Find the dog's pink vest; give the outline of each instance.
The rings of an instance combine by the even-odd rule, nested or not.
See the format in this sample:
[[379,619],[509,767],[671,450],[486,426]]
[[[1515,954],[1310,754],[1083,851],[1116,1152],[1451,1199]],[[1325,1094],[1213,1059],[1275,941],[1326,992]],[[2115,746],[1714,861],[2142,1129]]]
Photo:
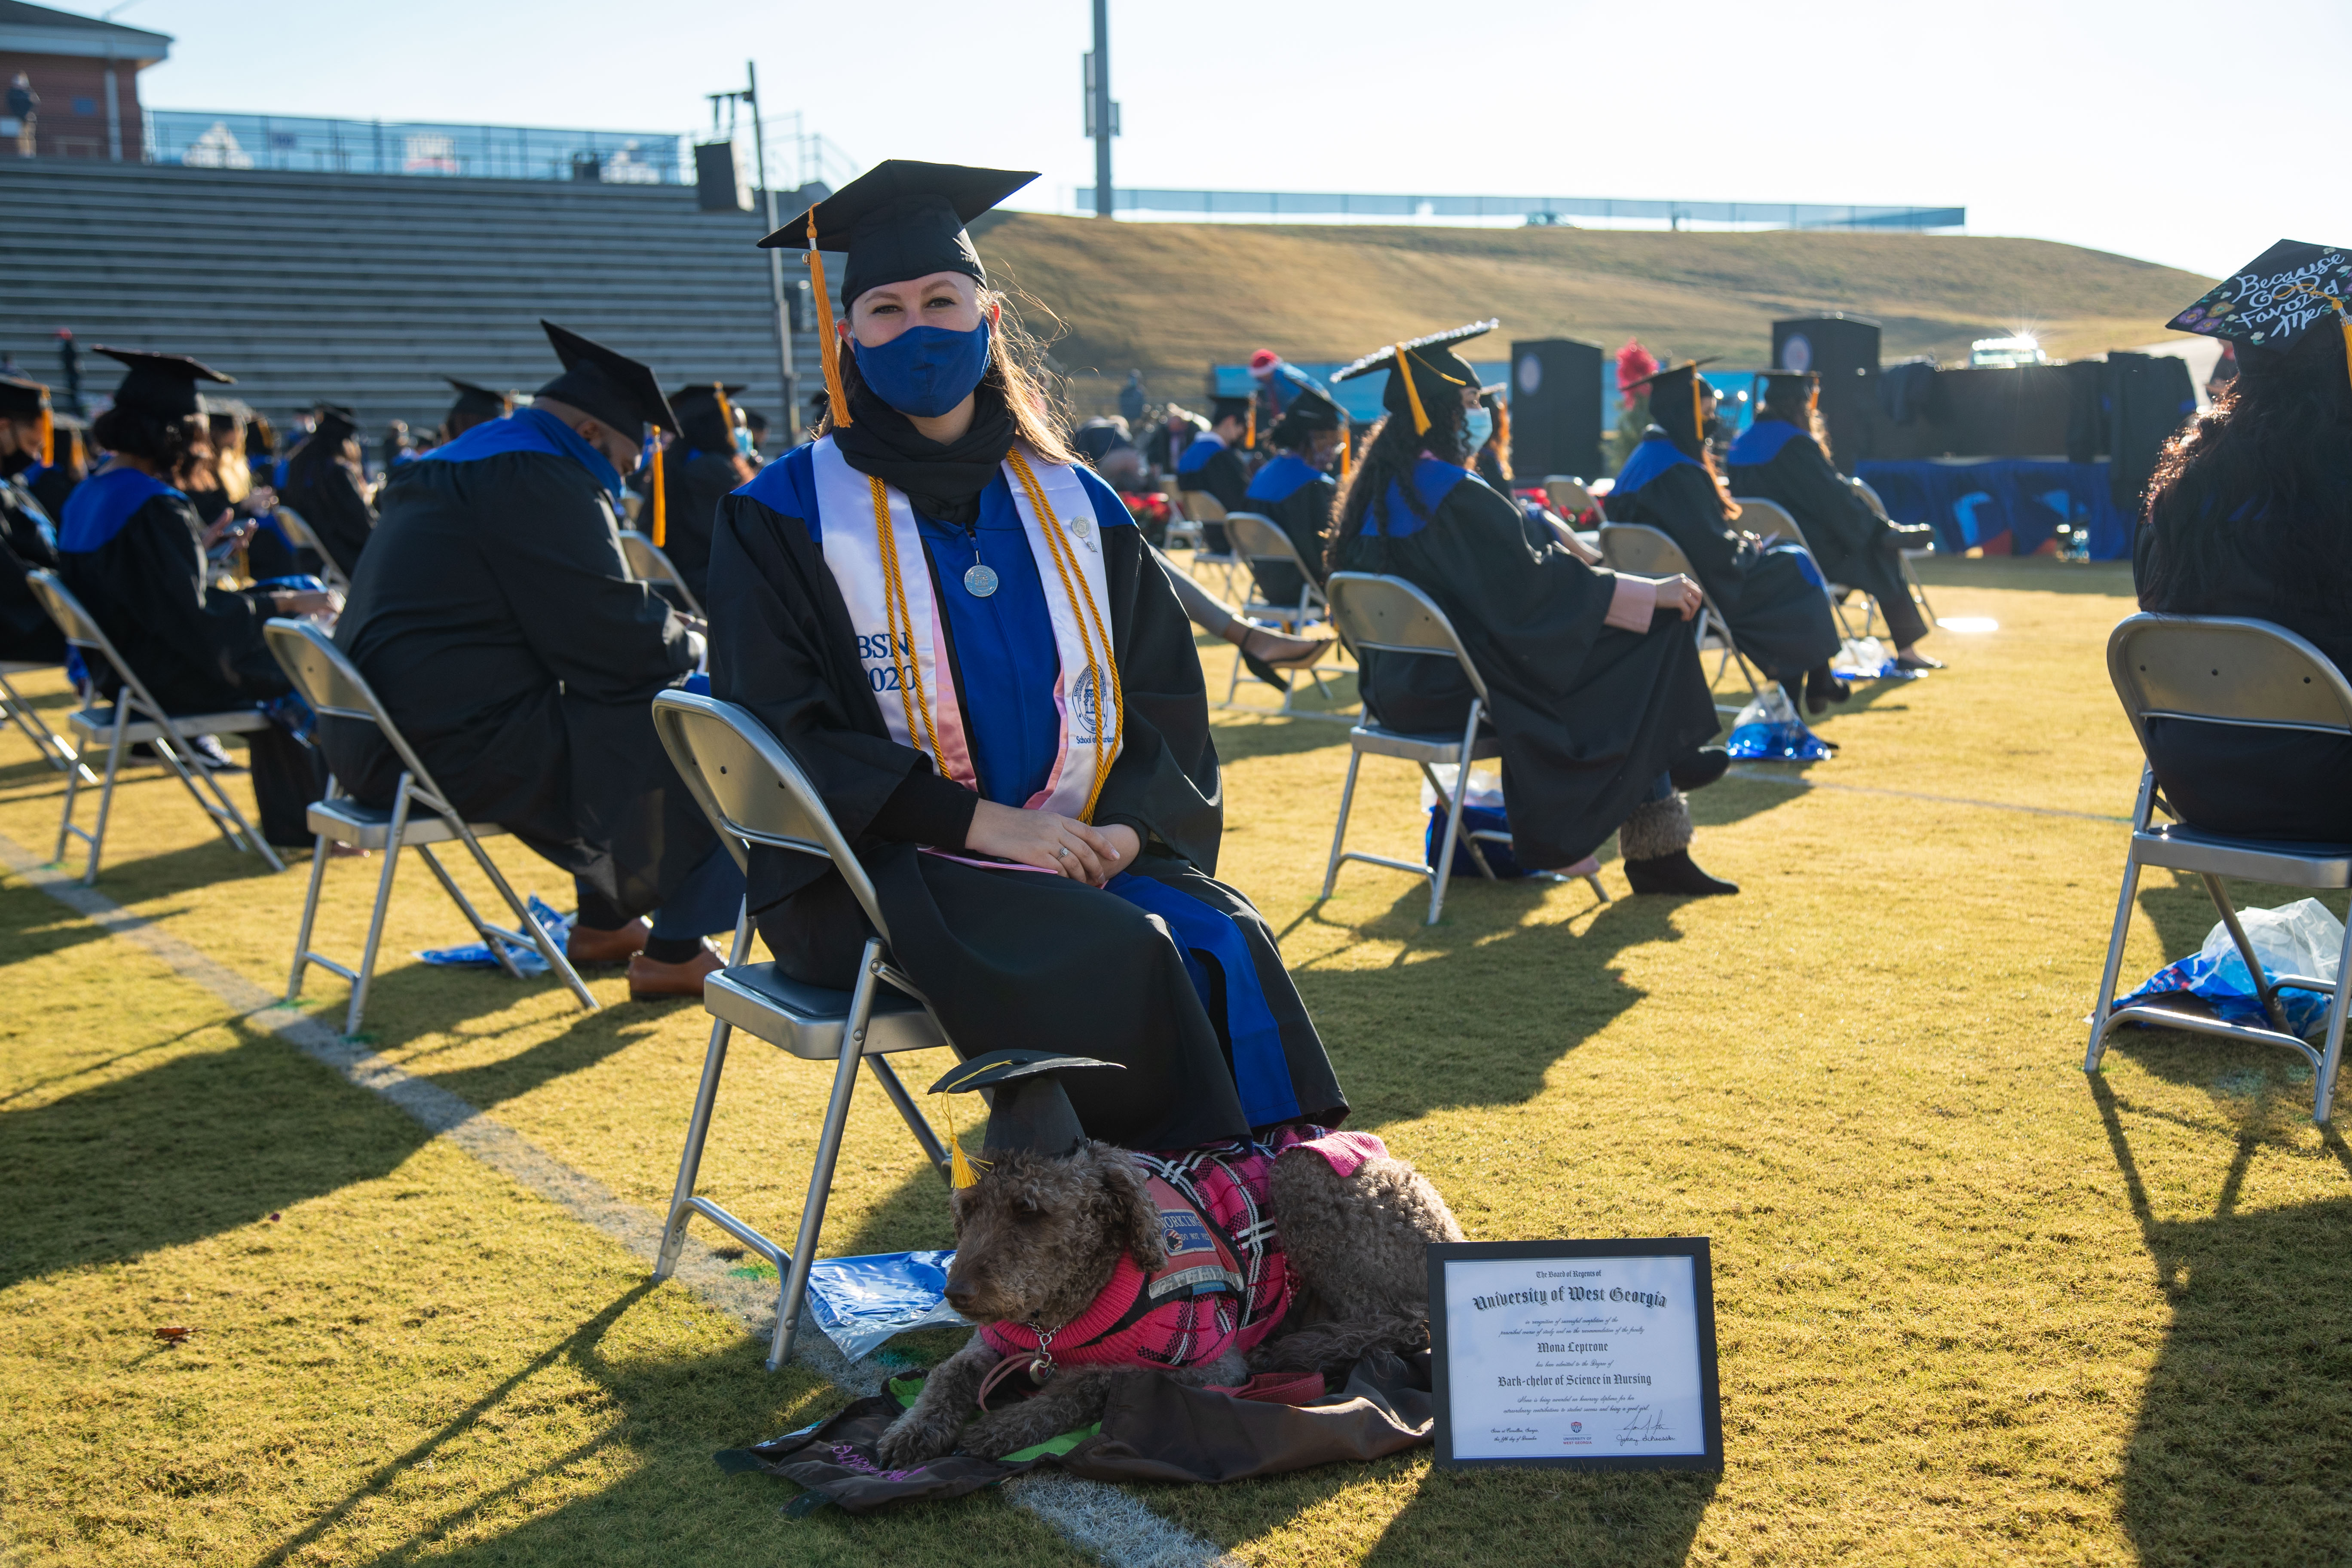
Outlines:
[[[1308,1147],[1345,1176],[1388,1151],[1375,1134],[1284,1127],[1268,1144],[1241,1142],[1167,1154],[1129,1152],[1160,1213],[1165,1264],[1148,1273],[1123,1253],[1107,1286],[1085,1311],[1053,1333],[1046,1348],[1055,1363],[1071,1366],[1190,1367],[1212,1363],[1230,1351],[1252,1349],[1276,1327],[1289,1308],[1295,1288],[1265,1196],[1276,1156],[1291,1147]],[[1040,1347],[1040,1333],[1026,1325],[997,1321],[982,1329],[983,1341],[1004,1356],[1034,1356]]]

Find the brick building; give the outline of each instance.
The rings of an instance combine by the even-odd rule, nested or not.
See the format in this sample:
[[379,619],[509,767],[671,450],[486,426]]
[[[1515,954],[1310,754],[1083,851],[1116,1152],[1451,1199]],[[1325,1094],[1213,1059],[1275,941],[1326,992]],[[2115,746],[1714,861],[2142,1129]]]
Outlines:
[[[142,158],[143,125],[137,84],[139,71],[167,58],[170,37],[15,0],[0,0],[0,156],[77,157],[137,162]],[[22,85],[37,98],[37,110],[26,117],[14,89]]]

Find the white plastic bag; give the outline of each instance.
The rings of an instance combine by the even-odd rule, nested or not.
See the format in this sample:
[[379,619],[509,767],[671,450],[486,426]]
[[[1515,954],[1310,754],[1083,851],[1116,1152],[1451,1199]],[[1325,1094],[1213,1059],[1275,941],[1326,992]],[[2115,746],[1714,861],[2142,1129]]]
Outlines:
[[[2315,897],[2275,909],[2246,909],[2237,916],[2265,972],[2273,978],[2291,974],[2331,982],[2336,981],[2345,926]],[[2238,955],[2225,922],[2217,921],[2205,938],[2200,955],[2219,967]]]
[[[1490,770],[1473,766],[1465,805],[1471,807],[1502,811],[1505,801],[1498,775]],[[1437,763],[1431,769],[1449,796],[1458,779],[1459,764]],[[1422,808],[1425,811],[1440,805],[1440,797],[1424,778],[1422,787]]]

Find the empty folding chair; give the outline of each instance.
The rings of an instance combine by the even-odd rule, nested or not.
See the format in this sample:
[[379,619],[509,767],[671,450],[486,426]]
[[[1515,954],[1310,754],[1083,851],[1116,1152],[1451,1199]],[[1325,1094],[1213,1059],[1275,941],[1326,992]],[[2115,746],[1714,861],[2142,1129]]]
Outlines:
[[[1234,558],[1244,566],[1262,564],[1288,566],[1298,574],[1303,586],[1295,604],[1272,604],[1258,596],[1255,574],[1248,578],[1252,592],[1241,611],[1245,618],[1276,622],[1286,633],[1295,635],[1328,618],[1323,592],[1316,585],[1316,574],[1300,556],[1289,536],[1266,515],[1249,512],[1233,512],[1223,520]],[[1236,645],[1225,707],[1234,707],[1244,668],[1240,648]],[[1286,681],[1284,701],[1276,711],[1286,714],[1294,713],[1295,681]],[[1331,694],[1319,668],[1310,666],[1307,671],[1319,692],[1328,699]],[[1314,717],[1339,717],[1318,713]]]
[[705,614],[698,599],[664,550],[653,543],[649,537],[632,529],[619,531],[625,562],[631,576],[677,598],[684,611],[698,617]]
[[81,782],[99,783],[98,776],[80,762],[78,751],[68,739],[54,732],[10,682],[9,677],[42,673],[57,668],[54,664],[0,661],[0,730],[13,723],[25,734],[43,758],[54,770],[78,769]]
[[[1802,530],[1791,512],[1776,501],[1759,498],[1733,498],[1743,512],[1742,522],[1749,531],[1764,536],[1773,532],[1803,549],[1822,578],[1829,606],[1842,638],[1852,641],[1857,635],[1848,621],[1842,601],[1853,590],[1847,586],[1828,582],[1827,574],[1820,571],[1818,555],[1811,550]],[[1863,636],[1869,635],[1867,619]]]
[[[2318,891],[2352,888],[2352,846],[2241,838],[2204,831],[2179,821],[2157,826],[2151,816],[2156,805],[2177,816],[2161,795],[2151,767],[2144,766],[2109,947],[2093,1014],[2084,1071],[2096,1071],[2111,1031],[2125,1022],[2136,1021],[2294,1049],[2315,1068],[2314,1121],[2325,1124],[2329,1118],[2352,987],[2352,927],[2347,930],[2336,982],[2301,975],[2266,975],[2221,882],[2227,877]],[[2149,718],[2352,735],[2352,685],[2319,648],[2286,628],[2259,619],[2137,615],[2124,619],[2111,635],[2107,654],[2110,677],[2144,751]],[[2271,1027],[2235,1024],[2188,1010],[2148,1005],[2113,1007],[2140,870],[2152,865],[2199,875],[2256,985]],[[2317,1049],[2291,1029],[2274,993],[2283,986],[2328,994],[2324,1047]]]
[[1582,480],[1573,476],[1548,476],[1540,482],[1551,510],[1573,523],[1599,513],[1601,508]]
[[[468,824],[449,804],[357,668],[320,627],[308,621],[275,617],[264,626],[268,647],[296,689],[318,714],[373,723],[398,756],[404,768],[390,807],[366,807],[344,794],[339,782],[331,781],[327,798],[310,804],[306,819],[317,840],[286,999],[289,1005],[299,997],[308,966],[317,964],[352,983],[344,1033],[359,1032],[402,849],[414,848],[508,974],[521,978],[513,952],[534,948],[590,1012],[599,1006],[553,938],[540,925],[478,842],[506,832],[496,825]],[[383,852],[373,913],[357,970],[312,951],[310,942],[331,843]],[[482,918],[430,847],[451,840],[464,845],[518,920],[517,929],[495,925]]]
[[95,883],[112,800],[127,747],[143,742],[181,782],[233,848],[257,850],[274,871],[284,869],[283,861],[247,821],[192,741],[197,735],[251,732],[267,728],[272,721],[254,708],[209,714],[169,716],[99,626],[54,573],[36,569],[26,575],[28,584],[70,645],[104,659],[121,679],[114,703],[83,708],[69,718],[69,728],[83,738],[85,754],[90,744],[104,742],[109,752],[94,827],[85,830],[74,822],[79,788],[90,771],[79,767],[69,772],[53,859],[62,861],[68,838],[79,837],[89,847],[83,884]]
[[[1191,564],[1195,572],[1203,565],[1214,568],[1223,574],[1223,595],[1227,598],[1237,597],[1235,577],[1241,562],[1229,544],[1223,551],[1211,551],[1205,542],[1205,533],[1200,531]],[[1197,531],[1203,524],[1213,523],[1222,528],[1227,514],[1223,503],[1209,492],[1187,489],[1181,492],[1181,503],[1184,515]]]
[[[741,707],[697,695],[666,690],[653,699],[655,725],[669,755],[737,862],[748,866],[747,846],[757,844],[831,861],[871,925],[852,991],[839,991],[797,983],[772,963],[747,963],[751,929],[748,903],[739,921],[727,968],[705,978],[705,1007],[714,1020],[655,1273],[657,1281],[674,1271],[690,1218],[698,1213],[775,1267],[780,1279],[768,1368],[776,1371],[792,1352],[860,1061],[865,1062],[913,1134],[925,1159],[945,1178],[950,1155],[884,1055],[950,1046],[919,990],[891,962],[888,930],[871,883],[812,783],[772,734]],[[794,1244],[790,1252],[694,1189],[731,1033],[738,1027],[802,1058],[836,1064]]]
[[[1650,525],[1603,522],[1599,531],[1604,563],[1610,569],[1638,576],[1662,578],[1682,574],[1696,584],[1698,575],[1672,536]],[[1693,620],[1694,643],[1701,652],[1717,651],[1721,655],[1716,679],[1720,679],[1726,666],[1736,663],[1754,695],[1760,695],[1760,688],[1745,658],[1738,649],[1726,618],[1701,584],[1702,610]],[[1738,711],[1738,707],[1717,703],[1719,710]]]
[[[1459,666],[1474,694],[1462,736],[1418,735],[1386,728],[1367,716],[1349,731],[1350,757],[1320,898],[1331,897],[1342,862],[1359,860],[1415,874],[1431,883],[1431,904],[1426,924],[1438,922],[1457,844],[1466,847],[1475,867],[1489,881],[1496,879],[1480,847],[1482,841],[1510,846],[1512,835],[1497,830],[1470,830],[1463,814],[1474,762],[1501,755],[1498,738],[1479,732],[1488,702],[1487,688],[1445,615],[1418,586],[1398,576],[1336,572],[1326,584],[1332,624],[1360,659],[1367,649],[1402,656],[1450,658]],[[1345,849],[1345,838],[1360,763],[1367,753],[1414,762],[1442,804],[1445,835],[1438,866]],[[1438,764],[1456,767],[1454,784],[1449,792],[1433,771]],[[1585,879],[1604,902],[1608,897],[1596,875]]]
[[292,508],[281,505],[274,512],[275,520],[294,549],[310,551],[320,563],[320,578],[331,589],[348,595],[351,584],[305,519]]

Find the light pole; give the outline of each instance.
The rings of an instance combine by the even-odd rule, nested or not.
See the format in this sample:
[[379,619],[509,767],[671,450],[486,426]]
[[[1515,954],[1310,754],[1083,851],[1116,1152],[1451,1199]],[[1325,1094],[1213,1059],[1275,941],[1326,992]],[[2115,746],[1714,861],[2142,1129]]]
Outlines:
[[1111,100],[1108,41],[1108,0],[1092,0],[1094,48],[1091,58],[1089,117],[1096,144],[1096,216],[1108,220],[1115,217],[1115,195],[1113,187],[1111,140],[1114,133],[1116,108]]
[[[784,405],[782,419],[783,445],[788,447],[798,438],[798,403],[790,318],[784,289],[782,248],[769,249],[772,304]],[[751,110],[753,121],[757,175],[763,195],[765,222],[771,234],[780,226],[775,195],[765,172],[763,127],[757,96],[756,62],[747,61],[747,89],[742,96]]]

